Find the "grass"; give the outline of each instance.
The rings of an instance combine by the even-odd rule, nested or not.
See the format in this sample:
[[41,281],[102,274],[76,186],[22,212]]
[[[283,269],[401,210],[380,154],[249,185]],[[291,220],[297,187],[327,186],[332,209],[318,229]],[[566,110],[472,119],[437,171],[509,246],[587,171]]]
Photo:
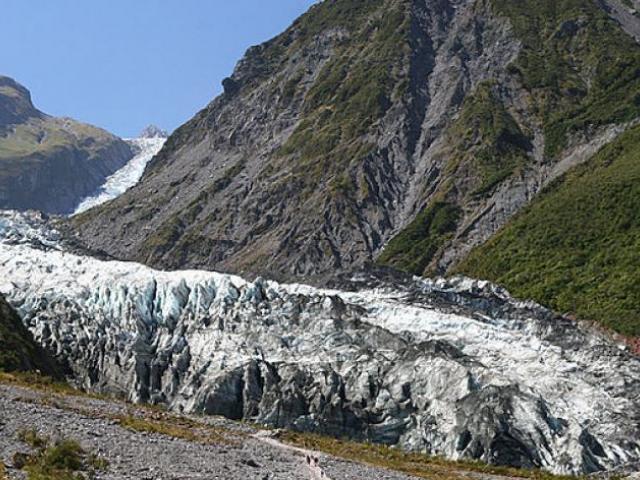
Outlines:
[[33,429],[30,430],[24,430],[18,433],[18,439],[32,448],[37,449],[42,449],[46,448],[48,440],[39,436],[37,431]]
[[208,444],[233,444],[235,439],[240,437],[239,433],[210,426],[204,424],[184,417],[163,413],[155,415],[146,410],[144,416],[136,415],[126,415],[114,417],[119,423],[123,427],[136,432],[141,432],[159,434],[192,442]]
[[540,480],[562,480],[575,479],[580,477],[559,476],[539,470],[525,470],[506,467],[495,466],[473,461],[451,461],[443,458],[414,453],[406,453],[398,449],[381,445],[360,443],[344,440],[340,440],[313,434],[290,432],[284,432],[279,436],[282,441],[307,449],[320,451],[337,457],[356,462],[398,471],[421,478],[442,480],[466,478],[471,478],[466,474],[470,472]]
[[[103,414],[104,418],[117,421],[122,427],[132,431],[161,434],[190,441],[209,444],[232,443],[239,433],[197,422],[189,418],[169,413],[163,406],[147,404],[137,405],[134,412],[129,412],[125,414]],[[129,405],[117,399],[75,389],[68,384],[35,373],[23,372],[6,373],[0,372],[0,383],[9,384],[36,390],[45,394],[35,402],[61,409],[73,410],[90,416],[91,412],[72,408],[59,401],[65,397],[83,397],[113,402],[120,402],[124,405]],[[37,435],[27,431],[23,431],[20,439],[35,448],[39,446],[34,443],[38,441]],[[31,401],[26,398],[25,402]]]
[[629,336],[640,336],[640,190],[640,127],[635,127],[601,150],[586,164],[574,169],[552,184],[491,240],[476,249],[456,268],[457,272],[494,281],[504,285],[515,295],[524,298],[532,298],[559,311],[572,313],[580,318],[597,321],[606,327]]
[[32,372],[5,372],[0,370],[0,383],[8,384],[37,390],[46,394],[55,395],[63,395],[86,396],[93,398],[101,398],[99,396],[75,389],[65,382],[48,376]]
[[48,117],[43,119],[37,118],[29,120],[12,128],[8,136],[0,136],[0,159],[4,168],[13,167],[14,161],[31,158],[37,160],[37,154],[50,154],[56,151],[73,149],[80,150],[85,150],[90,153],[94,152],[106,143],[113,140],[107,132],[95,127],[66,119],[52,118]]

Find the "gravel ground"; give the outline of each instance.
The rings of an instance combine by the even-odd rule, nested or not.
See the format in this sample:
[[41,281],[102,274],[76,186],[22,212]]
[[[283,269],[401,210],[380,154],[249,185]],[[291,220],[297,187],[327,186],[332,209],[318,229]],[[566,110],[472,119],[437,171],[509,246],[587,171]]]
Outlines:
[[[111,402],[82,397],[53,396],[15,386],[0,385],[0,456],[7,466],[9,477],[13,479],[24,478],[22,472],[11,468],[13,454],[17,452],[29,452],[29,447],[17,439],[18,432],[25,429],[35,429],[42,435],[54,438],[63,437],[78,440],[86,450],[96,452],[109,461],[108,471],[97,473],[97,479],[214,479],[237,480],[357,479],[408,480],[414,477],[344,461],[318,453],[286,446],[247,426],[220,419],[207,419],[205,423],[228,430],[230,442],[211,445],[188,441],[154,433],[134,432],[122,427],[111,417],[143,410],[118,402]],[[311,466],[307,460],[307,455],[311,456]]]

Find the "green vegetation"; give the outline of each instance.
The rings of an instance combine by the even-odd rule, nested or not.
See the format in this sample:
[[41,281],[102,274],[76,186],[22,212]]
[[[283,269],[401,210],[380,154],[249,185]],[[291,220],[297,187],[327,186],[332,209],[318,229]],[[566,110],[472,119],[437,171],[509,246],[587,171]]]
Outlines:
[[135,415],[124,415],[115,418],[119,423],[123,427],[133,431],[159,434],[194,442],[209,444],[231,444],[239,437],[239,433],[221,429],[198,422],[185,417],[178,416],[159,411],[152,411],[146,408],[141,414]]
[[35,343],[30,332],[25,328],[17,314],[0,294],[0,371],[25,371],[37,369],[46,374],[59,376],[59,370],[55,363],[44,350]]
[[39,436],[37,431],[33,429],[29,430],[24,430],[18,433],[18,439],[31,447],[35,449],[45,449],[48,443],[46,439]]
[[399,449],[381,445],[366,443],[360,443],[312,434],[292,432],[285,432],[279,437],[286,442],[307,449],[321,451],[334,456],[348,460],[398,471],[421,478],[437,480],[453,480],[470,478],[469,471],[489,475],[501,475],[513,478],[524,478],[540,480],[563,480],[576,479],[580,477],[559,476],[539,470],[525,470],[506,467],[495,466],[473,461],[463,461],[455,462],[439,457],[406,453]]
[[[598,320],[624,333],[640,334],[640,320],[638,278],[637,237],[629,216],[637,206],[630,192],[634,186],[624,181],[624,172],[634,168],[632,158],[616,160],[611,153],[611,166],[597,168],[600,176],[583,169],[573,173],[550,189],[537,203],[496,239],[477,251],[460,268],[463,272],[503,282],[518,295],[534,298],[553,307]],[[632,120],[640,116],[640,47],[596,3],[579,0],[490,0],[496,13],[508,18],[522,44],[521,53],[509,69],[530,94],[530,109],[544,129],[546,158],[553,161],[566,146],[570,135],[592,132],[594,128]],[[451,148],[444,174],[447,181],[439,189],[435,201],[459,204],[469,197],[482,197],[526,165],[531,148],[529,134],[523,131],[495,94],[492,82],[484,82],[465,100],[458,117],[448,132]],[[403,231],[389,243],[378,261],[418,274],[423,274],[447,237],[453,232],[458,218],[452,205],[442,224],[450,228],[430,228],[435,200]]]
[[[86,149],[90,152],[102,146],[115,138],[110,136],[106,131],[68,119],[46,118],[42,119],[36,118],[12,127],[10,132],[0,137],[0,165],[4,168],[15,169],[14,163],[16,159],[23,159],[39,155],[49,154],[58,150],[74,148],[79,149]],[[14,170],[7,172],[0,172],[5,175]]]
[[19,433],[18,438],[31,447],[35,451],[27,455],[18,452],[14,457],[14,464],[27,473],[27,480],[69,480],[84,479],[88,476],[93,478],[96,470],[105,470],[108,466],[108,461],[94,454],[87,453],[76,440],[64,439],[53,442],[48,438],[42,437],[34,430],[28,430]]
[[293,26],[299,33],[301,41],[306,41],[328,29],[333,29],[337,28],[350,29],[356,24],[360,23],[360,20],[371,12],[377,10],[384,4],[384,0],[329,0],[318,4],[313,7],[296,21]]
[[[294,24],[305,39],[316,34],[326,28],[340,26],[350,31],[348,36],[338,44],[332,58],[322,70],[317,80],[306,95],[303,107],[303,119],[295,131],[278,153],[279,158],[295,158],[294,172],[314,187],[321,178],[327,179],[340,175],[355,161],[361,160],[372,151],[372,146],[363,138],[377,121],[382,118],[390,106],[395,87],[403,67],[403,57],[408,48],[408,25],[409,19],[406,2],[402,1],[388,5],[380,0],[361,1],[351,0],[335,0],[320,4]],[[350,191],[343,185],[344,177],[336,181],[336,192]],[[365,16],[368,21],[358,21]]]
[[382,264],[390,265],[417,275],[422,275],[437,251],[456,229],[461,213],[460,208],[455,205],[442,202],[438,202],[419,213],[415,220],[399,234],[391,240],[377,261]]
[[[447,133],[451,147],[449,159],[445,167],[445,176],[450,179],[441,186],[435,200],[417,215],[413,222],[392,239],[378,259],[379,263],[392,266],[417,275],[430,274],[429,266],[446,242],[454,234],[463,213],[458,203],[470,195],[476,197],[488,194],[500,183],[526,164],[530,141],[513,118],[492,91],[493,82],[485,82],[477,87],[476,91],[465,100],[458,117]],[[462,198],[455,200],[449,194],[458,178],[465,179],[465,183],[455,187]]]
[[564,148],[569,134],[583,131],[588,128],[631,120],[640,115],[640,48],[596,2],[577,0],[491,0],[497,13],[508,17],[523,45],[522,52],[511,68],[512,73],[518,75],[526,88],[531,92],[534,103],[533,107],[544,127],[547,157],[553,158]]
[[604,148],[586,164],[574,169],[552,184],[505,228],[486,244],[476,249],[457,268],[458,272],[504,284],[515,295],[525,298],[532,298],[559,311],[571,312],[583,319],[595,320],[616,331],[633,336],[640,335],[640,204],[640,127],[635,127]]
[[55,378],[34,372],[26,372],[16,371],[9,373],[0,371],[0,383],[14,385],[37,390],[50,395],[64,395],[89,396],[94,397],[94,395],[90,395],[82,391],[75,389],[65,382]]
[[[190,441],[211,444],[230,444],[241,434],[236,432],[198,422],[190,418],[170,413],[161,405],[146,404],[127,409],[127,414],[101,414],[101,417],[116,421],[119,425],[132,431],[161,434]],[[27,372],[4,373],[0,372],[0,383],[10,384],[42,392],[42,396],[33,401],[40,404],[73,411],[86,415],[96,415],[95,411],[79,409],[66,403],[65,397],[83,397],[114,402],[120,402],[120,400],[75,389],[68,384],[38,374]],[[36,431],[26,430],[19,433],[19,439],[33,448],[38,449],[46,448],[49,443],[48,439],[40,437]],[[100,459],[87,455],[89,464],[100,463]]]
[[530,149],[530,141],[513,118],[492,91],[493,82],[485,82],[477,87],[473,94],[466,98],[459,116],[448,133],[452,143],[455,147],[455,152],[446,167],[446,174],[456,175],[465,169],[464,176],[475,180],[475,190],[470,193],[474,195],[483,195],[490,192],[496,186],[526,164],[528,158],[527,153]]

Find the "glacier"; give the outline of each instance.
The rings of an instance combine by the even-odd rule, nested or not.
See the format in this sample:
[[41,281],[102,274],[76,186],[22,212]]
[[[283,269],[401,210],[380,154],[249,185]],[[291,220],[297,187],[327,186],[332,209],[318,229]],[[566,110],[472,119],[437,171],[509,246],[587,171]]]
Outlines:
[[153,137],[143,137],[125,140],[137,151],[135,156],[121,168],[115,172],[105,180],[104,184],[92,195],[82,200],[78,205],[72,215],[76,215],[96,206],[111,200],[121,195],[127,190],[137,184],[144,172],[145,168],[148,163],[160,150],[166,141],[166,137],[155,136]]
[[219,415],[282,427],[396,445],[407,450],[442,455],[452,459],[476,458],[494,464],[544,468],[556,473],[578,474],[620,469],[640,463],[640,360],[599,330],[562,317],[534,303],[514,300],[505,290],[489,283],[466,278],[438,279],[404,278],[400,281],[367,270],[336,281],[332,289],[283,284],[258,278],[251,282],[237,276],[205,271],[160,271],[137,263],[102,260],[88,256],[65,238],[45,216],[34,213],[1,212],[0,217],[0,291],[16,309],[37,340],[67,365],[76,384],[89,390],[122,396],[133,402],[159,403],[179,412]]

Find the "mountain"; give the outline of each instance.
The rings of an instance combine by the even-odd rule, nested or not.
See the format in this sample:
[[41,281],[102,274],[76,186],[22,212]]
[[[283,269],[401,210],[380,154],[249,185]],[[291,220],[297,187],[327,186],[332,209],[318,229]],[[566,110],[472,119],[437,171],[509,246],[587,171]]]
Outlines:
[[[637,332],[639,318],[632,306],[609,310],[612,301],[582,302],[592,294],[583,282],[598,277],[577,272],[582,264],[608,266],[604,273],[630,271],[625,254],[607,256],[607,232],[636,205],[631,193],[623,205],[602,203],[585,193],[602,224],[590,230],[599,240],[550,241],[542,247],[539,234],[554,228],[560,234],[564,213],[548,219],[535,203],[561,199],[577,191],[574,177],[599,150],[633,127],[640,116],[640,21],[638,0],[327,0],[316,4],[281,35],[249,50],[223,85],[224,93],[171,135],[162,150],[147,167],[140,183],[121,197],[73,220],[79,238],[93,249],[162,268],[197,267],[290,280],[323,281],[336,273],[375,262],[419,275],[459,271],[490,277],[546,303],[596,320],[611,314],[610,326],[625,332]],[[628,305],[640,305],[637,270],[596,291],[599,299],[621,286]],[[537,234],[518,239],[516,256],[504,261],[504,246],[520,231],[517,226],[536,221]],[[576,249],[573,272],[551,279],[558,264],[544,258],[563,258],[567,246]],[[628,245],[636,231],[620,220],[614,246]],[[599,154],[615,158],[615,149]]]
[[143,129],[138,138],[167,138],[170,134],[165,130],[161,129],[154,125],[149,125]]
[[498,286],[465,278],[426,280],[390,273],[337,277],[331,290],[257,279],[253,283],[236,276],[204,271],[159,271],[136,263],[98,260],[75,250],[42,216],[3,212],[0,223],[0,289],[15,306],[37,340],[69,365],[76,383],[91,391],[120,395],[132,401],[164,405],[178,412],[217,415],[271,426],[399,446],[408,451],[439,455],[454,459],[479,459],[495,465],[544,468],[557,473],[581,474],[636,465],[640,460],[640,360],[597,330],[554,314],[532,302],[517,302]]
[[71,213],[82,198],[91,193],[103,182],[106,177],[125,164],[134,155],[128,144],[104,130],[66,118],[57,118],[46,115],[35,108],[28,90],[9,77],[0,76],[0,208],[23,209],[37,209],[50,213]]

